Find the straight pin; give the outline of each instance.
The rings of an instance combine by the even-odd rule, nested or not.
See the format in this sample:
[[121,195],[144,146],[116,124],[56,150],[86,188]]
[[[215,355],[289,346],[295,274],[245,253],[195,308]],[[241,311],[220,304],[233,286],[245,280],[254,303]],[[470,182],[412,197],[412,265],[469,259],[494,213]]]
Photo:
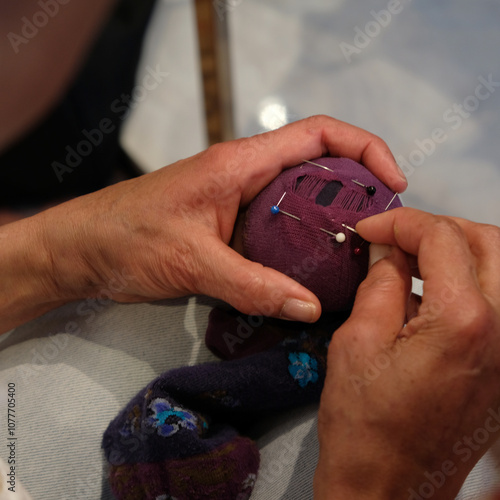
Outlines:
[[316,166],[331,172],[333,172],[333,170],[332,170],[327,167],[311,161],[307,160],[302,160],[302,161]]
[[391,204],[392,204],[398,193],[395,193],[393,197],[387,206],[386,206],[385,210],[386,212]]
[[338,243],[343,243],[346,239],[346,237],[344,233],[338,233],[336,234],[330,231],[326,230],[322,228],[318,228],[321,229],[319,230],[334,237]]
[[286,192],[284,192],[284,193],[276,205],[276,206],[280,206],[279,205],[285,196],[286,194]]
[[351,227],[346,225],[347,224],[342,224],[343,227],[357,234],[359,233],[355,230],[355,229]]
[[369,196],[373,196],[376,192],[376,190],[375,186],[366,186],[357,180],[351,179],[352,182],[366,189],[366,191]]
[[365,185],[356,180],[352,179],[351,181],[358,185],[362,187],[366,187]]
[[295,220],[300,221],[302,220],[298,217],[285,211],[280,209],[278,205],[273,205],[271,208],[271,213],[274,215],[281,213],[295,219]]
[[277,204],[272,206],[271,209],[271,213],[274,214],[283,213],[283,214],[295,219],[299,221],[302,220],[298,217],[285,211],[280,209],[279,205],[285,196],[287,192],[284,192]]
[[295,219],[295,220],[300,221],[301,221],[301,218],[298,217],[294,215],[289,213],[282,210],[280,210],[280,213],[284,213],[283,214]]

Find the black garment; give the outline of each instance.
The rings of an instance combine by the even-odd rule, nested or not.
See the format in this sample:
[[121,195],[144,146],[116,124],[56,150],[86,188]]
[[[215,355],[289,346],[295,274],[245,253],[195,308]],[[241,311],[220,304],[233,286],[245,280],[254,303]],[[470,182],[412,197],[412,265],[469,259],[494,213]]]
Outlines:
[[70,89],[45,120],[0,156],[0,206],[11,207],[43,203],[59,197],[80,195],[100,189],[108,183],[113,172],[124,157],[118,142],[119,134],[135,82],[135,73],[140,56],[143,38],[156,0],[121,0],[103,29]]

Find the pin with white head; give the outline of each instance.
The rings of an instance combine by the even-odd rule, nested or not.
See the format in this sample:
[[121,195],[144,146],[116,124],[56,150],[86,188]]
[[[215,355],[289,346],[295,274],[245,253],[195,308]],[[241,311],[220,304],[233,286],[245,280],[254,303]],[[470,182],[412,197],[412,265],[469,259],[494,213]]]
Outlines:
[[346,236],[345,234],[340,232],[338,233],[334,233],[330,231],[326,230],[322,228],[318,228],[321,229],[319,230],[335,238],[336,242],[341,243],[345,242],[346,240]]

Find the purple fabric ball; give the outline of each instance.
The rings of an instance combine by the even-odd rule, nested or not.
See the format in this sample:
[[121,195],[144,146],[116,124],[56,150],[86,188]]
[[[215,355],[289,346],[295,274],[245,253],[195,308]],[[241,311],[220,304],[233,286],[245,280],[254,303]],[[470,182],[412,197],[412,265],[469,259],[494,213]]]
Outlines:
[[284,171],[254,199],[247,212],[244,234],[244,251],[247,258],[284,273],[311,290],[320,300],[324,313],[349,309],[352,305],[358,286],[366,276],[368,268],[368,243],[352,230],[358,221],[386,210],[402,206],[398,196],[390,203],[395,194],[358,162],[345,158],[324,157],[312,161],[326,168],[306,163]]

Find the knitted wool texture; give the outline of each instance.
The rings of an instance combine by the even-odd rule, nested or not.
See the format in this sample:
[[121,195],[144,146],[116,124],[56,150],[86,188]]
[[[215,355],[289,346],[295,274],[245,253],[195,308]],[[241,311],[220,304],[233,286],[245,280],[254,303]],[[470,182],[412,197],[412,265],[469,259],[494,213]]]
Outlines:
[[[309,163],[285,171],[257,196],[250,206],[247,214],[244,238],[245,254],[247,258],[287,274],[316,294],[326,312],[345,310],[351,307],[357,288],[366,275],[368,263],[368,246],[360,236],[346,227],[355,228],[357,221],[384,211],[395,194],[390,190],[364,167],[358,163],[346,158],[321,158],[312,161],[329,169],[325,169]],[[337,243],[336,238],[320,229],[334,234],[343,233],[347,239],[342,243]],[[270,207],[276,204],[286,192],[279,205],[281,213],[273,214]],[[391,203],[391,208],[402,206],[398,198]],[[300,221],[284,214],[284,212],[300,217]],[[375,193],[371,195],[367,193],[369,187],[375,188]]]

